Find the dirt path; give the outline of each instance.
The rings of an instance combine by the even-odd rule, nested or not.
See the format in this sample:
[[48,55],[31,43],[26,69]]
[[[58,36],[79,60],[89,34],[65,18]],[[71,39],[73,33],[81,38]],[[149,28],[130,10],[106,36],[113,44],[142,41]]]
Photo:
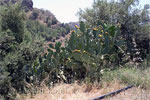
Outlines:
[[109,97],[109,98],[103,100],[150,100],[150,90],[144,90],[137,88],[134,87],[134,88],[128,90],[124,92],[122,92],[118,94],[113,97]]

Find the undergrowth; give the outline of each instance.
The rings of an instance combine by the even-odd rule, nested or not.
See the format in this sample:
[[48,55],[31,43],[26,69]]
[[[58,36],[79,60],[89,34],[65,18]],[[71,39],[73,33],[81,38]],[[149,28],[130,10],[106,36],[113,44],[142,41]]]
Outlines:
[[113,70],[107,70],[107,69],[103,71],[102,82],[108,82],[115,81],[115,80],[119,81],[119,82],[124,84],[124,83],[128,85],[132,85],[145,89],[150,89],[150,68],[141,69],[139,68],[131,67],[133,68],[129,67],[122,67],[124,68],[120,68]]

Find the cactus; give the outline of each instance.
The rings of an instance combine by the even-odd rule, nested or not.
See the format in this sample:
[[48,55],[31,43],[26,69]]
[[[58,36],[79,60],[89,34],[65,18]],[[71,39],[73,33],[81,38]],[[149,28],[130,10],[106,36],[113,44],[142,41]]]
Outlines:
[[72,31],[72,34],[70,38],[66,43],[67,43],[65,47],[61,47],[61,43],[59,42],[55,44],[55,46],[54,47],[51,43],[49,46],[50,48],[48,54],[43,57],[42,64],[40,64],[40,68],[45,68],[46,65],[46,72],[49,68],[50,72],[49,75],[54,77],[50,78],[53,80],[59,79],[58,80],[68,81],[67,79],[70,77],[74,79],[81,79],[87,77],[91,79],[99,79],[102,66],[103,67],[111,67],[114,62],[115,64],[118,59],[118,54],[124,49],[121,49],[124,44],[124,41],[119,39],[119,28],[115,26],[112,26],[99,22],[98,26],[91,29],[87,28],[84,22],[80,22],[80,27],[76,26],[76,31]]

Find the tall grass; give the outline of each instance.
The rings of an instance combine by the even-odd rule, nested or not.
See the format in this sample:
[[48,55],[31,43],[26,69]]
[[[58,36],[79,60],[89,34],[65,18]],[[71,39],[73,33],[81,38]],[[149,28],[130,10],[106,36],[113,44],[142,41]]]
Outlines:
[[103,83],[104,82],[110,82],[116,80],[120,82],[120,83],[124,83],[130,85],[131,85],[131,84],[136,86],[139,87],[146,89],[150,89],[150,68],[143,69],[137,68],[126,67],[124,68],[120,68],[113,70],[104,70],[102,78]]

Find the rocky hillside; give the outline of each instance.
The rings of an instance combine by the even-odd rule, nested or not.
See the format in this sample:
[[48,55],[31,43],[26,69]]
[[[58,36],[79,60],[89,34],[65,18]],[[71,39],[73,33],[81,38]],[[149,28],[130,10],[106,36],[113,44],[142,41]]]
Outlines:
[[27,11],[28,11],[33,9],[33,1],[31,0],[21,0],[23,1],[19,0],[0,0],[0,5],[6,5],[10,3],[15,4],[15,3],[20,2],[22,7]]
[[24,9],[27,14],[27,17],[28,15],[29,19],[34,20],[38,20],[43,23],[51,25],[49,24],[57,24],[58,22],[58,20],[56,18],[50,11],[36,8],[33,8],[33,1],[31,0],[21,0],[23,1],[19,0],[0,0],[0,5],[3,5],[1,6],[6,5],[7,5],[11,3],[12,4],[20,3],[22,8]]
[[23,1],[19,0],[0,0],[0,5],[3,6],[7,5],[12,4],[20,3],[22,8],[26,13],[27,17],[27,26],[28,30],[32,33],[35,33],[41,36],[46,40],[48,41],[52,41],[60,37],[63,37],[70,32],[70,30],[74,29],[74,27],[75,23],[71,24],[73,23],[63,24],[65,23],[60,23],[57,19],[53,13],[47,10],[35,8],[34,9],[33,4],[34,4],[32,0],[21,0]]

